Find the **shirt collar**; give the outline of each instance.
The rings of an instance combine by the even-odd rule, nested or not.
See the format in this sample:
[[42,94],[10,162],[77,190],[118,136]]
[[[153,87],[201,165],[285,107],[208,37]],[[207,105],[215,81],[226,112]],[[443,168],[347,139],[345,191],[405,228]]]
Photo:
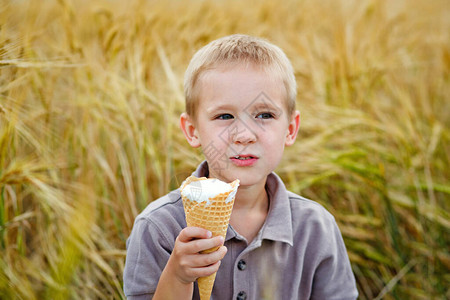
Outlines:
[[[265,222],[254,242],[261,243],[263,239],[285,242],[292,246],[293,244],[293,235],[291,211],[288,193],[286,188],[279,176],[272,172],[267,176],[266,188],[270,202],[269,211]],[[208,165],[206,161],[203,161],[192,175],[199,177],[208,177],[209,173]],[[236,236],[237,233],[233,230],[232,231],[228,230],[226,240]]]
[[198,178],[201,177],[208,177],[209,175],[209,169],[207,161],[206,160],[202,162],[192,174],[194,176]]

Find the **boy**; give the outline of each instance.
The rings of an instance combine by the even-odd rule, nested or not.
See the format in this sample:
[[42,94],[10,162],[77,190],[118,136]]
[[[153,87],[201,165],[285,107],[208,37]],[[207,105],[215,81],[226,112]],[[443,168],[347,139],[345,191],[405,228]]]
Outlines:
[[[151,203],[138,217],[127,243],[127,256],[124,274],[124,290],[129,299],[199,299],[196,279],[217,272],[211,299],[357,299],[357,289],[342,237],[333,217],[319,204],[287,191],[282,181],[273,171],[280,162],[285,147],[294,144],[300,123],[299,112],[295,110],[296,84],[291,64],[281,49],[264,40],[244,35],[233,35],[211,42],[196,53],[188,66],[185,77],[186,112],[181,115],[180,126],[191,147],[201,147],[206,159],[193,174],[198,177],[211,177],[230,182],[238,178],[240,182],[225,241],[220,237],[211,237],[211,233],[201,228],[187,227],[179,189]],[[221,245],[217,251],[204,255],[200,251]]]

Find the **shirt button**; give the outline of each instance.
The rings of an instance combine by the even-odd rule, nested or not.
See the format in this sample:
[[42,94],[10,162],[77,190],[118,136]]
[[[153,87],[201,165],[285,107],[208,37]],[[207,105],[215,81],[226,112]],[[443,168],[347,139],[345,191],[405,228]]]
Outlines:
[[239,300],[246,300],[247,298],[247,296],[245,292],[244,291],[240,291],[238,294],[236,299]]
[[238,263],[237,268],[238,266],[238,269],[242,271],[246,269],[246,264],[245,260],[240,260]]

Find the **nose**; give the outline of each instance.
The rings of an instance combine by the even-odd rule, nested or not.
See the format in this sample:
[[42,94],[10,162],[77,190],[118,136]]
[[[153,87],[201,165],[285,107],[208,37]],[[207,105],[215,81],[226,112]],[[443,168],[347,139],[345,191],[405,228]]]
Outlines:
[[229,137],[231,142],[235,144],[245,144],[254,143],[256,140],[256,136],[255,132],[251,129],[249,125],[245,123],[242,119],[236,119],[231,125],[229,131]]

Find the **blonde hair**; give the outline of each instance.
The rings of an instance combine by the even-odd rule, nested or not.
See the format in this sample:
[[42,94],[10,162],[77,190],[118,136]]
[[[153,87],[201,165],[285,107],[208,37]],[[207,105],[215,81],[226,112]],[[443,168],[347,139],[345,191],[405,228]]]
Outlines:
[[189,64],[185,73],[184,84],[184,89],[187,114],[195,119],[196,110],[198,103],[198,88],[196,88],[196,84],[201,74],[208,70],[213,69],[225,63],[239,63],[252,64],[260,67],[268,74],[280,77],[286,87],[288,116],[290,117],[295,110],[296,92],[296,83],[292,65],[283,51],[278,47],[264,39],[241,34],[235,34],[212,41],[195,53]]

